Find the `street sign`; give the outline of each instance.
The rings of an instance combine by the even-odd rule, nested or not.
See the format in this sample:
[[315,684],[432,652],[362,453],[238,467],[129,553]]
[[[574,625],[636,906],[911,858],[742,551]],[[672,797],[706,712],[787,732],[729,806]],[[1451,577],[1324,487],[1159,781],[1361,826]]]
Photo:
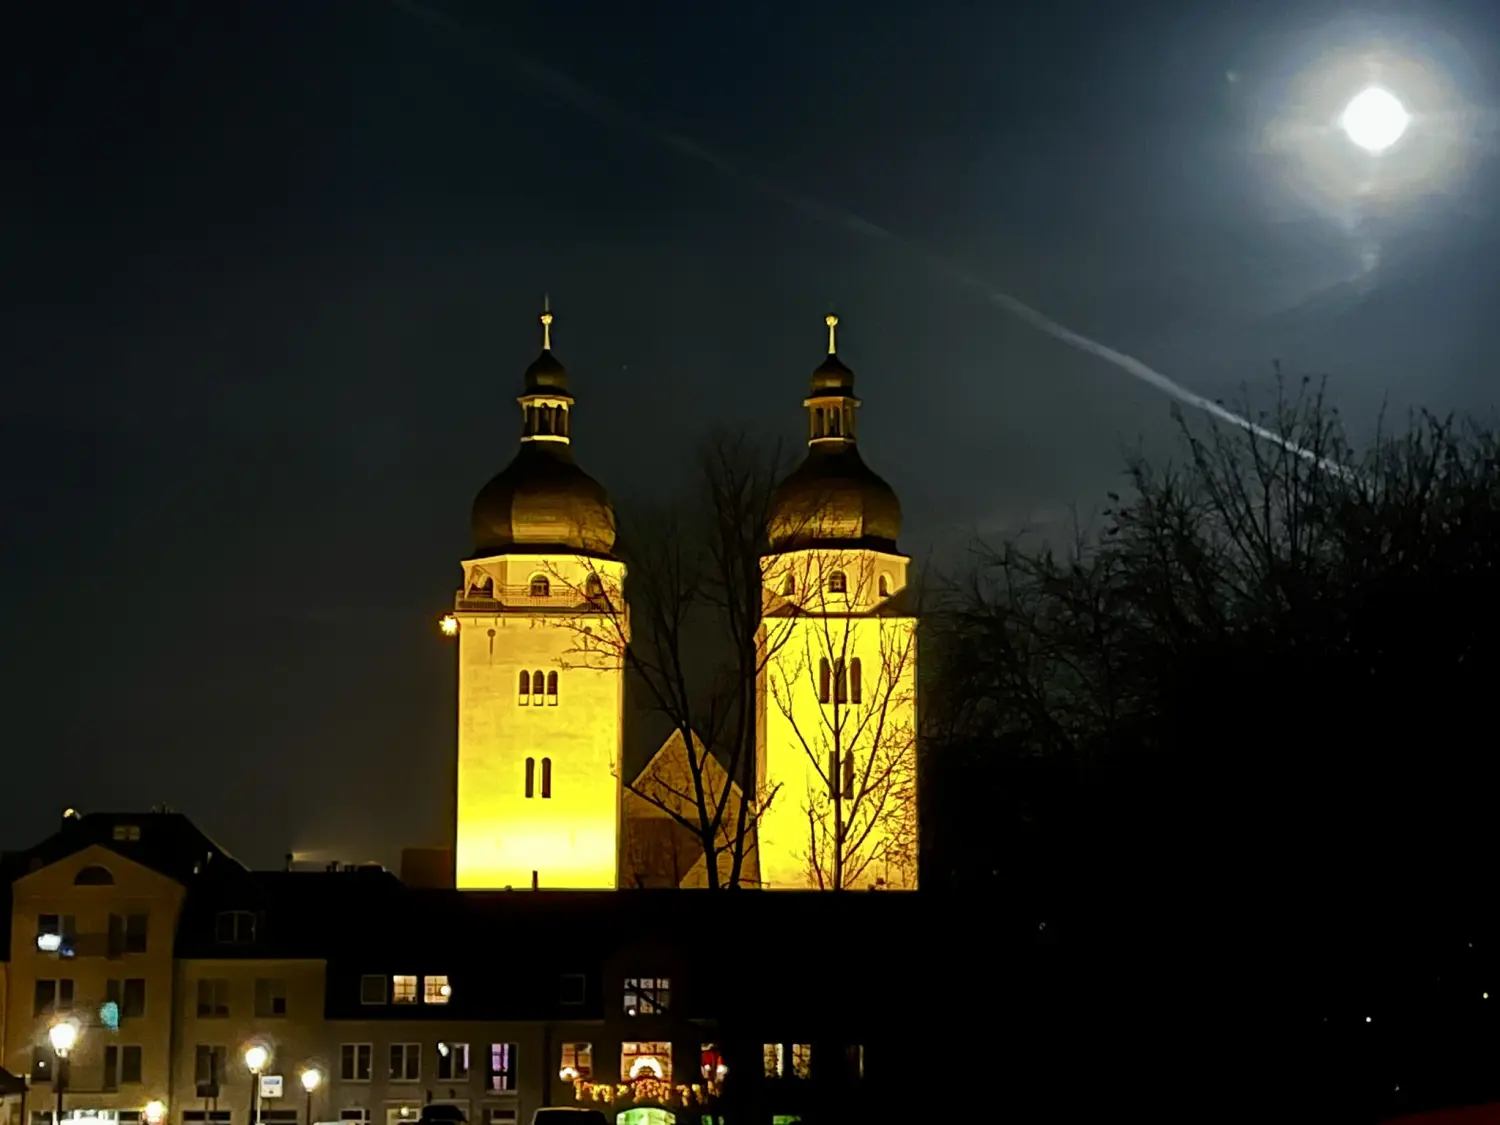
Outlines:
[[277,1075],[262,1075],[260,1079],[260,1095],[261,1099],[274,1098],[279,1098],[283,1096],[283,1076]]

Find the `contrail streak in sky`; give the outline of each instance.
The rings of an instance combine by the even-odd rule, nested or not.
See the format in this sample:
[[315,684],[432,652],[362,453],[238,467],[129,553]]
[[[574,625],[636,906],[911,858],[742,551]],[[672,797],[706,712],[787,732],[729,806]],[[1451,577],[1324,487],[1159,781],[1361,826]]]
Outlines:
[[1102,360],[1183,403],[1277,445],[1342,477],[1351,474],[1349,469],[1328,460],[1216,402],[1194,392],[1140,360],[1079,333],[1012,296],[997,290],[969,271],[856,214],[808,196],[738,166],[717,153],[681,135],[662,128],[582,86],[566,76],[511,49],[495,45],[477,45],[474,32],[444,14],[414,0],[390,0],[394,6],[461,38],[461,48],[488,62],[505,64],[589,116],[645,137],[670,150],[711,167],[720,174],[810,216],[874,240],[886,242],[919,259],[933,271],[985,296],[990,302],[1053,338]]

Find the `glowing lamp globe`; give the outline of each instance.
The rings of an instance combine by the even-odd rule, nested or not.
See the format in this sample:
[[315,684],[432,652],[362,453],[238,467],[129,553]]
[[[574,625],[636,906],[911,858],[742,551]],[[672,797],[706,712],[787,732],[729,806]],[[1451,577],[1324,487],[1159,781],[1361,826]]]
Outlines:
[[77,1025],[67,1020],[62,1020],[50,1026],[48,1034],[50,1043],[56,1053],[60,1056],[66,1056],[73,1048],[77,1042],[78,1034]]
[[1405,133],[1412,119],[1399,98],[1389,91],[1372,85],[1363,90],[1348,103],[1339,120],[1339,126],[1354,144],[1372,154],[1382,153],[1395,144]]
[[147,1125],[160,1125],[165,1116],[166,1105],[158,1099],[147,1103],[142,1112]]
[[269,1053],[265,1047],[258,1045],[250,1046],[245,1052],[244,1060],[247,1067],[251,1072],[257,1074],[265,1067],[269,1060]]
[[301,1072],[301,1081],[304,1088],[309,1094],[313,1092],[320,1086],[322,1079],[321,1071],[315,1068],[310,1068]]

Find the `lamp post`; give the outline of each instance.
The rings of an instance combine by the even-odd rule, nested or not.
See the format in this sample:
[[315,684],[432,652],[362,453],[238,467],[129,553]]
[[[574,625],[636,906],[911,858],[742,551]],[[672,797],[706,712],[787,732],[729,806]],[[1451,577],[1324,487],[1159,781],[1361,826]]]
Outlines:
[[250,1125],[260,1125],[259,1114],[259,1080],[261,1072],[269,1062],[269,1052],[263,1045],[255,1044],[245,1049],[244,1060],[251,1075],[251,1094],[249,1118]]
[[313,1066],[302,1071],[301,1076],[301,1081],[306,1093],[306,1120],[304,1125],[312,1125],[313,1121],[312,1110],[313,1093],[320,1087],[322,1080],[322,1072]]
[[53,1077],[56,1100],[54,1125],[61,1125],[66,1078],[66,1059],[78,1040],[78,1025],[69,1020],[61,1020],[52,1024],[49,1029],[48,1036],[56,1058],[56,1071]]
[[166,1108],[164,1103],[160,1100],[151,1100],[144,1108],[143,1115],[146,1125],[161,1125],[165,1118]]

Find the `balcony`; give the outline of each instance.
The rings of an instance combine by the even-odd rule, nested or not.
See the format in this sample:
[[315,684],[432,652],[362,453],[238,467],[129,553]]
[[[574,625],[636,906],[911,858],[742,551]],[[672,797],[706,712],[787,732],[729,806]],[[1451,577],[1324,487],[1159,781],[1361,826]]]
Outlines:
[[586,609],[591,601],[581,590],[575,590],[555,581],[549,594],[543,595],[533,594],[530,585],[499,586],[495,588],[495,597],[471,596],[460,590],[456,595],[455,612],[466,613],[497,614],[520,609],[551,608],[573,611]]

